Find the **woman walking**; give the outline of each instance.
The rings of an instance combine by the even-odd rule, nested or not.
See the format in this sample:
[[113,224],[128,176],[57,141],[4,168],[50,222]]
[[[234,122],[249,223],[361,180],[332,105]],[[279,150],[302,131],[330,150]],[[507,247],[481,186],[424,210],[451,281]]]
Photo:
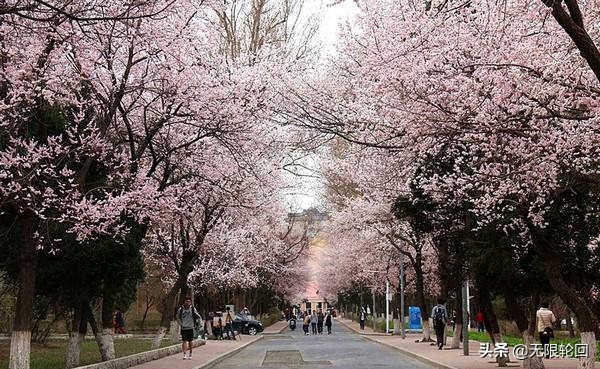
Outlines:
[[309,327],[311,319],[311,318],[307,311],[306,310],[303,314],[303,330],[305,335],[308,335],[309,333]]

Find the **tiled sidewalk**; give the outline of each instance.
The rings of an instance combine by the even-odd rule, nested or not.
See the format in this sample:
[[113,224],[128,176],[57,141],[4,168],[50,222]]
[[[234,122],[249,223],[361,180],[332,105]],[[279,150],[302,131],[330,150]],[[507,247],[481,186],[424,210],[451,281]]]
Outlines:
[[[140,365],[135,366],[130,368],[137,369],[200,369],[220,361],[234,354],[249,345],[263,338],[262,334],[255,336],[242,335],[240,339],[234,341],[224,340],[220,341],[208,340],[205,345],[193,349],[193,356],[191,360],[183,360],[183,356],[181,353]],[[263,334],[274,334],[279,333],[287,327],[287,322],[281,321],[265,328]]]
[[[365,334],[359,328],[359,324],[350,320],[336,319],[341,323],[360,334],[364,334],[365,338],[397,349],[415,358],[428,363],[439,369],[491,369],[497,367],[496,361],[491,358],[481,358],[479,354],[480,344],[475,341],[470,341],[469,346],[470,356],[464,356],[462,349],[450,349],[438,350],[435,346],[428,343],[416,343],[415,341],[422,338],[422,334],[410,334],[404,339],[398,336],[380,335],[372,335],[372,329],[365,328]],[[554,359],[544,360],[545,369],[576,369],[578,365],[578,359],[572,359],[552,358]],[[521,367],[521,361],[517,360],[511,354],[511,361],[507,367]],[[600,368],[600,363],[597,363],[595,367]]]

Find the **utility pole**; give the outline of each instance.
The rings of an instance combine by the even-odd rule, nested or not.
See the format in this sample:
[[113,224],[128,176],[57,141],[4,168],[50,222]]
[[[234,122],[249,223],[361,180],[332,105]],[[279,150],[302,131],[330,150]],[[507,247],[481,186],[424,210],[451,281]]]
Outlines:
[[404,300],[405,296],[404,285],[404,258],[402,252],[400,255],[400,320],[401,336],[403,339],[406,338],[404,319],[405,315],[405,304]]
[[[467,311],[470,317],[471,316],[470,303],[470,297],[471,299],[470,292],[470,282],[468,278],[465,283],[466,283],[466,287],[467,303]],[[469,318],[467,324],[468,328],[472,328],[470,326],[471,321],[470,318]]]
[[390,279],[386,278],[386,333],[385,331],[386,334],[389,333],[389,299],[389,280]]
[[465,281],[463,285],[462,296],[462,304],[463,326],[463,352],[465,356],[469,356],[469,333],[468,322],[469,318],[468,309],[468,281]]
[[376,302],[375,288],[373,288],[372,291],[373,303],[372,314],[372,318],[373,322],[372,323],[374,333],[376,330],[376,310],[375,306]]

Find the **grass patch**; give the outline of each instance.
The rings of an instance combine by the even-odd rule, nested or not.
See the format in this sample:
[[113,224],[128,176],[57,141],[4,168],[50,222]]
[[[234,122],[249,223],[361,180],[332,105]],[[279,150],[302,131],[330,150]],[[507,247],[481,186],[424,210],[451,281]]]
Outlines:
[[[31,365],[31,369],[51,369],[64,368],[65,364],[66,340],[50,340],[47,345],[32,344]],[[150,350],[151,340],[134,338],[128,339],[115,339],[115,347],[116,357],[122,357]],[[80,365],[87,365],[96,363],[101,361],[99,350],[95,340],[85,340],[82,344]],[[10,349],[10,340],[0,341],[0,369],[7,369]],[[161,342],[161,348],[175,344],[171,341],[166,339]]]

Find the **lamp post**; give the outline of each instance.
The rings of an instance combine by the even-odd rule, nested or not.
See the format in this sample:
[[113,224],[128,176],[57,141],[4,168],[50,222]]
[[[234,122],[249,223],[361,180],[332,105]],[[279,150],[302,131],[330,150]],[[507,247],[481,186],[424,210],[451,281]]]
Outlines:
[[[389,280],[386,276],[386,297],[385,295],[386,303],[386,318],[385,316],[386,322],[386,335],[389,331]],[[387,275],[387,271],[368,270],[364,270],[364,272],[373,273],[386,273]]]
[[468,304],[469,301],[468,296],[468,280],[463,283],[462,297],[462,301],[463,329],[463,353],[465,356],[469,356],[469,330],[468,323],[469,319]]
[[375,289],[374,287],[372,290],[373,303],[372,314],[372,320],[373,330],[375,333],[376,327],[376,310],[375,306],[376,302]]
[[400,320],[401,336],[403,339],[406,338],[404,319],[405,315],[404,292],[405,285],[404,287],[404,256],[401,252],[400,257]]
[[389,292],[389,281],[386,277],[386,334],[389,333],[389,297],[390,299]]

